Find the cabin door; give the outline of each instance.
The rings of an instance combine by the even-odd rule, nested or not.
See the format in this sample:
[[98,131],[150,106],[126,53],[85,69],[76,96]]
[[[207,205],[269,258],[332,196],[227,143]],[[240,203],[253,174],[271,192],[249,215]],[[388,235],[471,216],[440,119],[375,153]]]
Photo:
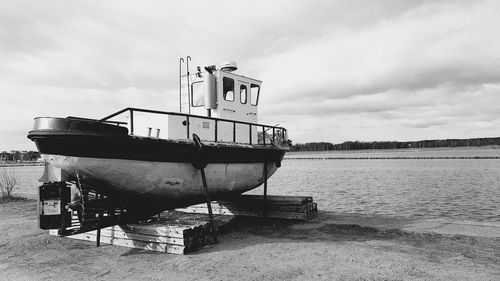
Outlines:
[[238,108],[236,103],[239,97],[236,93],[236,81],[229,77],[222,77],[222,96],[219,103],[220,111],[220,118],[232,120],[237,120],[238,113],[237,110]]
[[250,101],[250,84],[246,82],[240,81],[239,82],[239,104],[242,114],[242,120],[246,122],[252,123],[256,123],[257,122],[256,113],[255,109],[251,106]]

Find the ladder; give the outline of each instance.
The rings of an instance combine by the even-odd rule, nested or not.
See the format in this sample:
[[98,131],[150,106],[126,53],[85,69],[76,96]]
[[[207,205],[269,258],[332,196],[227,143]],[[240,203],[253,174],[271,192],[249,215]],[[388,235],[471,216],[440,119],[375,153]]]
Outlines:
[[189,74],[189,85],[187,77],[188,78],[187,74],[185,75],[180,75],[180,113],[184,113],[191,114],[191,109],[192,89],[193,91],[192,86],[193,84],[201,81],[203,79],[194,74]]
[[185,75],[181,75],[180,73],[180,77],[179,81],[180,83],[179,87],[180,107],[179,112],[181,113],[185,113],[190,114],[190,106],[189,87],[187,77],[189,76]]
[[[179,112],[189,114],[191,113],[191,95],[192,90],[191,88],[193,83],[199,82],[201,79],[197,73],[191,74],[189,66],[189,61],[191,61],[191,57],[187,56],[185,61],[182,57],[179,60]],[[186,72],[183,74],[182,70],[184,62],[186,64],[185,69]]]

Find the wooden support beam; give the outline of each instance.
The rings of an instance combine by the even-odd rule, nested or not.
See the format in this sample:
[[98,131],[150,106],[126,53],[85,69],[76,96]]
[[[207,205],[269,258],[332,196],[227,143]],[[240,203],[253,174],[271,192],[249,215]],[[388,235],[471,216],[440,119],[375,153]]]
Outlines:
[[[176,219],[171,221],[158,221],[120,226],[116,225],[111,227],[103,228],[99,240],[103,243],[141,249],[164,252],[164,253],[183,254],[193,252],[206,245],[214,244],[210,223],[207,221],[191,220],[179,222]],[[76,239],[97,242],[98,230],[86,232],[65,237]],[[49,230],[50,235],[58,235],[58,230]]]
[[[261,195],[243,195],[222,201],[215,201],[210,205],[213,214],[222,215],[264,217],[301,220],[307,221],[317,217],[317,204],[313,202],[312,197],[290,196],[284,196],[266,195],[265,197]],[[208,214],[208,209],[203,203],[185,208],[176,209],[178,211],[190,213]]]

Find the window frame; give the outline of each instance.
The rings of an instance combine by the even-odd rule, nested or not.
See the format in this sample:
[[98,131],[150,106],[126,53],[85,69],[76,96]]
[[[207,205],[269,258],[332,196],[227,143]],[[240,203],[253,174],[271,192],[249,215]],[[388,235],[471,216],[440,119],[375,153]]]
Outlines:
[[202,105],[194,105],[194,93],[193,88],[194,90],[193,85],[196,84],[204,82],[202,81],[195,81],[197,82],[192,82],[190,88],[191,86],[191,107],[203,107],[205,102],[204,97],[204,93],[202,93],[202,97],[203,97],[202,101]]
[[[250,104],[253,106],[258,106],[260,95],[260,86],[259,84],[251,83],[250,84]],[[257,90],[257,97],[255,103],[255,105],[252,100],[253,95],[252,86],[257,86],[255,87],[259,90]]]
[[[222,81],[222,97],[224,101],[234,102],[235,100],[235,86],[236,84],[235,79],[225,76],[223,76]],[[232,94],[232,99],[227,99],[227,93],[231,92],[229,91],[225,92],[225,86],[224,88],[225,82],[224,84],[226,78],[227,79],[232,80],[232,90],[233,96]]]
[[[243,83],[240,83],[240,103],[243,104],[247,104],[248,100],[248,91],[249,93],[247,85]],[[245,90],[245,98],[243,102],[242,98],[242,90],[243,86]]]

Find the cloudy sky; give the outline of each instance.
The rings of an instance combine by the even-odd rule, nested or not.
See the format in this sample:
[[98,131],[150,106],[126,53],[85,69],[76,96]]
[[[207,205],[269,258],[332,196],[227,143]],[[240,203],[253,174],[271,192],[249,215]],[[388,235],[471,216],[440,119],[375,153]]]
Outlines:
[[128,106],[174,111],[178,108],[178,57],[193,56],[193,66],[215,64],[230,60],[238,62],[240,74],[263,80],[258,121],[268,124],[280,124],[288,128],[290,138],[295,142],[318,141],[342,142],[348,140],[409,140],[500,136],[500,1],[332,1],[146,1],[18,1],[0,0],[0,150],[36,148],[26,137],[35,116],[79,116],[98,118]]

